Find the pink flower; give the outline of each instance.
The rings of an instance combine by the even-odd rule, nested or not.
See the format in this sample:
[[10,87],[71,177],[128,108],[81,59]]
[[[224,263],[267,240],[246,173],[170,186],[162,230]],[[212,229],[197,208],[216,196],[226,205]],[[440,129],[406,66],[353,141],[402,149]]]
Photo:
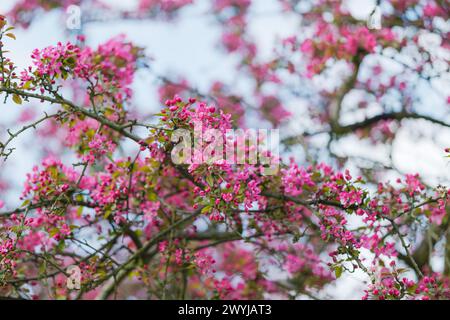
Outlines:
[[314,49],[314,45],[312,40],[311,39],[307,39],[301,44],[300,48],[301,52],[308,54],[312,54]]
[[228,202],[232,201],[233,195],[230,193],[223,193],[222,195],[222,199],[226,202]]
[[303,187],[310,187],[314,186],[314,182],[313,182],[311,177],[311,173],[307,172],[304,168],[299,167],[296,163],[291,163],[290,168],[282,170],[282,180],[286,193],[295,196],[299,195],[303,193]]

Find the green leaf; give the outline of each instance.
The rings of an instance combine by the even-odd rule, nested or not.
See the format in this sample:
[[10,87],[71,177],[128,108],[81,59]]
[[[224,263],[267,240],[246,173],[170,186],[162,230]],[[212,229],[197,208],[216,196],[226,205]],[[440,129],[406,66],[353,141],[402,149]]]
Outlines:
[[147,198],[148,196],[148,200],[153,202],[157,201],[157,194],[153,192],[149,192],[151,193],[148,193]]
[[5,35],[15,40],[16,40],[16,38],[14,34],[12,33],[6,33]]
[[28,206],[26,205],[30,204],[30,200],[28,199],[29,200],[25,200],[21,205],[22,208]]
[[201,211],[202,214],[207,213],[209,213],[211,211],[212,207],[210,206],[205,206]]
[[398,275],[405,273],[409,271],[407,268],[400,268],[396,269]]
[[214,185],[214,180],[212,176],[210,175],[209,174],[206,178],[206,181],[210,187],[213,187]]
[[59,231],[59,229],[57,228],[53,228],[49,230],[49,233],[50,237],[54,237]]
[[30,81],[28,81],[24,84],[23,89],[29,89],[31,86],[32,82]]
[[63,104],[60,106],[62,106],[64,110],[69,111],[71,110],[71,106],[67,104]]
[[81,205],[79,208],[78,206],[77,213],[77,217],[81,217],[82,216],[83,208]]
[[335,275],[337,279],[341,277],[343,271],[343,267],[341,266],[337,266],[334,271],[335,271]]
[[107,218],[111,215],[112,211],[113,210],[107,210],[104,215],[104,219],[109,219]]
[[12,98],[15,103],[21,105],[22,103],[22,99],[19,95],[15,94],[14,93]]

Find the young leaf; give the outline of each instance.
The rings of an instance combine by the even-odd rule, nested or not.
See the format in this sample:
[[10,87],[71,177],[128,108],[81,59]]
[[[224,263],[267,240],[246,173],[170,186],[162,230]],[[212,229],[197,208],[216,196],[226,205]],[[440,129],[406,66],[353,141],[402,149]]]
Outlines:
[[213,187],[214,185],[214,180],[212,176],[210,175],[209,174],[206,178],[206,181],[210,187]]
[[343,271],[343,267],[341,266],[337,266],[335,269],[335,275],[337,279],[341,277]]
[[209,213],[211,211],[212,207],[210,206],[205,206],[201,211],[202,214]]
[[19,95],[15,94],[14,93],[12,98],[15,103],[21,105],[22,103],[22,99]]
[[12,33],[6,33],[5,35],[15,40],[16,40],[16,38],[14,34]]

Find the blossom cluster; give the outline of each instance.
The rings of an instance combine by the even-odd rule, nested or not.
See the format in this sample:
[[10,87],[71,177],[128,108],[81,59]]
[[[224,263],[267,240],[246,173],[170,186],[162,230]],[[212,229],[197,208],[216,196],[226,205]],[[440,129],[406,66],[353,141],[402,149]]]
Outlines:
[[59,43],[55,46],[50,46],[41,50],[37,49],[32,53],[33,66],[20,73],[21,86],[25,89],[32,90],[39,88],[42,93],[47,89],[54,90],[58,79],[66,80],[70,77],[88,82],[89,86],[84,100],[89,101],[89,94],[98,96],[91,103],[95,104],[102,96],[109,96],[112,100],[112,108],[120,109],[123,102],[131,96],[132,92],[130,87],[133,81],[134,72],[137,68],[137,61],[142,55],[141,50],[125,40],[124,36],[118,36],[99,46],[97,50],[86,47],[82,48],[69,42],[65,44]]

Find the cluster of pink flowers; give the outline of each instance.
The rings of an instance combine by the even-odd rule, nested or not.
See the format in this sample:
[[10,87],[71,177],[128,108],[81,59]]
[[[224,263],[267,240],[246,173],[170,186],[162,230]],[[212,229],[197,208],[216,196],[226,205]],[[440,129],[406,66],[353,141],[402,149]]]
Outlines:
[[446,207],[448,203],[448,199],[450,198],[450,190],[447,194],[447,198],[445,199],[439,199],[437,202],[437,206],[430,206],[425,208],[429,209],[431,214],[428,217],[431,223],[433,223],[437,225],[441,225],[443,221],[444,218],[446,217],[447,213]]
[[[239,96],[229,93],[227,88],[221,81],[214,81],[209,90],[209,94],[214,96],[217,103],[217,107],[221,109],[226,114],[230,115],[234,125],[243,125],[243,121],[244,109],[240,102],[242,98]],[[195,90],[191,89],[190,84],[184,79],[174,81],[164,82],[158,89],[159,98],[162,103],[170,100],[175,96],[181,97],[185,99],[192,95],[196,94]]]
[[[389,29],[385,29],[375,32],[370,30],[365,27],[359,27],[355,28],[343,26],[338,29],[327,23],[323,22],[319,22],[313,39],[312,37],[302,41],[299,45],[300,52],[306,56],[309,61],[306,68],[309,77],[321,72],[325,67],[328,60],[333,58],[350,62],[354,61],[355,57],[361,54],[374,53],[377,44],[383,45],[395,41],[395,37]],[[295,38],[292,38],[288,43],[294,44],[292,48],[296,50]]]
[[187,127],[194,129],[195,124],[197,123],[201,124],[202,131],[206,131],[209,129],[218,129],[225,130],[231,128],[230,116],[221,112],[218,113],[216,107],[202,102],[198,103],[194,108],[192,106],[196,103],[196,99],[190,98],[188,102],[184,103],[181,97],[176,96],[172,99],[168,99],[165,103],[167,107],[160,112],[163,114],[162,121],[165,122],[173,123],[174,120],[178,120],[184,122]]
[[[89,81],[92,85],[91,89],[95,94],[109,96],[113,99],[114,107],[119,108],[123,101],[131,96],[132,92],[130,87],[133,81],[134,73],[137,67],[137,61],[142,55],[141,50],[125,40],[125,36],[118,36],[99,46],[97,50],[93,50],[89,47],[81,48],[69,42],[65,44],[60,43],[56,46],[50,46],[41,50],[37,49],[33,51],[32,58],[34,68],[30,67],[21,73],[20,78],[22,82],[21,85],[26,89],[33,89],[37,86],[44,93],[44,86],[53,86],[59,78],[66,79],[70,76],[74,79],[80,79]],[[89,101],[88,96],[93,92],[86,92],[86,100]]]
[[83,78],[89,78],[93,81],[98,81],[95,91],[100,93],[105,92],[111,92],[118,91],[113,96],[118,103],[131,96],[132,92],[130,86],[133,81],[134,73],[137,68],[137,61],[142,55],[141,49],[126,41],[125,36],[121,35],[110,40],[105,43],[100,45],[96,51],[93,51],[87,47],[83,50],[79,63],[79,73],[84,74]]
[[286,261],[284,267],[289,273],[294,274],[311,274],[316,277],[320,279],[325,281],[329,281],[332,277],[331,272],[324,266],[321,258],[314,252],[314,248],[310,245],[305,244],[301,243],[297,243],[290,247],[285,244],[280,245],[278,248],[281,252],[287,251],[288,253],[286,257]]
[[[11,276],[15,277],[18,273],[16,269],[17,263],[15,260],[14,247],[14,243],[13,239],[0,237],[0,268],[2,276],[5,277],[8,272]],[[2,280],[0,277],[0,285],[2,284]]]
[[173,80],[169,82],[163,82],[158,88],[159,101],[162,103],[171,99],[176,96],[184,97],[184,92],[188,90],[189,90],[190,86],[187,80],[183,79],[178,79],[180,80]]
[[[213,9],[219,16],[225,15],[225,27],[222,36],[222,42],[225,48],[230,52],[241,51],[245,52],[250,57],[254,57],[256,49],[254,45],[246,39],[246,35],[245,35],[247,24],[247,20],[246,18],[247,12],[251,4],[251,0],[215,0],[213,4]],[[231,16],[228,14],[231,13]]]
[[[369,30],[367,27],[351,23],[347,23],[348,20],[352,21],[353,17],[346,9],[341,2],[319,0],[312,4],[318,9],[305,15],[307,21],[315,27],[313,36],[299,41],[295,36],[287,38],[284,43],[292,48],[293,53],[299,52],[303,57],[306,62],[306,68],[305,75],[311,77],[322,72],[326,68],[328,60],[343,60],[353,64],[361,57],[375,52],[376,48],[394,45],[400,41],[390,28],[384,27],[379,30]],[[341,21],[341,23],[329,23],[321,12],[326,12],[331,13],[335,21]],[[290,69],[295,70],[294,64],[290,64]],[[290,56],[287,61],[294,61]]]
[[89,149],[88,154],[83,156],[83,161],[89,163],[94,163],[96,158],[101,159],[105,155],[114,152],[116,145],[103,135],[99,134],[95,134],[94,136],[88,144]]
[[265,117],[268,120],[276,127],[280,125],[280,123],[287,119],[291,114],[290,112],[285,109],[281,102],[277,97],[271,95],[269,96],[262,96],[261,101],[260,108],[262,113]]
[[216,262],[214,258],[213,258],[208,254],[204,252],[198,252],[194,254],[193,264],[198,268],[198,269],[201,274],[206,275],[211,273],[215,273],[216,271],[213,267]]
[[[63,72],[68,72],[68,69],[74,67],[76,62],[80,57],[80,48],[70,43],[64,44],[60,42],[55,46],[50,46],[41,50],[37,49],[34,50],[31,56],[34,65],[36,69],[36,76],[40,77],[47,76],[53,79],[55,76],[60,75],[64,76]],[[23,76],[22,81],[26,82],[32,79],[28,74],[24,73]]]
[[420,182],[418,173],[414,175],[408,174],[407,173],[405,180],[406,187],[409,192],[410,197],[411,196],[414,196],[415,193],[421,193],[425,188],[425,186]]
[[[16,24],[19,24],[24,27],[28,27],[37,16],[39,11],[42,10],[48,11],[56,9],[66,9],[71,5],[76,5],[80,6],[86,3],[82,0],[19,0],[8,13],[8,16],[12,18]],[[136,12],[122,11],[118,12],[125,18],[132,16],[145,17],[149,12],[156,13],[163,16],[172,15],[178,10],[194,2],[193,0],[139,0]],[[93,11],[96,10],[100,13],[107,14],[109,11],[118,10],[101,0],[94,0],[89,2],[89,9]]]
[[292,162],[288,169],[282,169],[282,182],[284,186],[285,193],[293,196],[297,196],[303,193],[304,188],[310,188],[316,185],[315,184],[312,179],[312,173],[307,171],[304,167],[299,167],[297,163]]
[[38,165],[33,167],[33,173],[27,175],[27,179],[24,186],[24,190],[22,194],[23,199],[32,194],[32,200],[37,202],[41,201],[46,201],[50,197],[56,197],[68,190],[70,185],[75,182],[77,178],[77,174],[74,170],[63,165],[62,162],[54,157],[50,156],[42,161],[43,170],[39,171]]
[[193,3],[193,0],[140,0],[139,5],[139,10],[142,12],[158,9],[166,12],[170,12],[175,11],[185,6]]
[[348,222],[344,213],[331,207],[324,206],[322,211],[323,217],[320,223],[320,229],[322,233],[322,239],[326,241],[336,241],[340,242],[344,246],[350,244],[356,247],[359,247],[359,244],[352,232],[346,229]]
[[400,277],[402,270],[396,267],[395,263],[391,263],[392,270],[386,267],[380,270],[381,277],[381,281],[374,284],[369,285],[369,289],[365,291],[364,299],[372,298],[380,300],[397,299],[407,296],[413,297],[415,299],[427,300],[434,299],[450,299],[450,289],[448,280],[442,277],[437,274],[433,274],[428,276],[424,276],[418,281],[411,280],[406,277]]
[[82,121],[76,121],[73,125],[68,128],[65,138],[64,142],[67,146],[74,147],[80,144],[84,137],[88,136],[97,131],[99,127],[99,123],[92,119],[86,119]]
[[5,255],[10,251],[13,249],[13,241],[10,239],[6,239],[0,243],[0,254]]
[[28,27],[35,15],[35,11],[42,10],[48,11],[57,7],[66,8],[71,5],[79,5],[82,0],[63,0],[56,2],[52,0],[18,0],[14,6],[8,14],[16,23],[20,23],[23,27]]
[[[380,255],[384,255],[390,258],[397,256],[397,252],[395,247],[395,243],[386,241],[383,241],[381,237],[378,233],[381,227],[377,227],[375,233],[371,235],[362,235],[360,241],[361,239],[361,246],[368,249],[375,254],[376,257],[379,257]],[[376,259],[374,259],[373,264],[376,264]]]
[[229,277],[238,275],[246,280],[253,280],[257,278],[258,272],[258,265],[253,252],[249,250],[242,247],[235,243],[227,243],[222,247],[223,252],[219,266],[220,270],[224,272]]

